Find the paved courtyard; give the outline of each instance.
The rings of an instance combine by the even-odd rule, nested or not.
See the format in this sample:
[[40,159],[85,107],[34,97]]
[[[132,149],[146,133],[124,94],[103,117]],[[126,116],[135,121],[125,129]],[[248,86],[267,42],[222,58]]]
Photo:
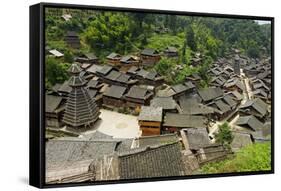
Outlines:
[[139,137],[140,135],[140,131],[137,119],[137,117],[135,116],[123,114],[109,110],[101,109],[100,112],[101,112],[100,116],[101,120],[99,120],[96,124],[94,129],[83,133],[84,135],[88,135],[95,132],[97,130],[103,133],[114,137],[115,138],[132,138]]

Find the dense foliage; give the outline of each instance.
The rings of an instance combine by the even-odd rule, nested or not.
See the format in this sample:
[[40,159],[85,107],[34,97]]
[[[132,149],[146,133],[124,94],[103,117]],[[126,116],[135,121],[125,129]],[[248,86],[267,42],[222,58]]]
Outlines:
[[227,147],[229,147],[229,146],[233,139],[233,136],[231,132],[230,126],[226,122],[224,123],[223,124],[218,126],[218,131],[215,135],[215,139],[217,143],[220,143]]
[[205,173],[225,173],[253,171],[271,170],[271,146],[270,142],[266,143],[256,143],[243,148],[231,158],[225,160],[220,162],[213,162],[205,165],[200,169]]
[[46,78],[45,83],[46,81],[46,87],[51,87],[57,83],[61,83],[65,81],[68,77],[67,69],[69,68],[69,64],[64,63],[60,63],[56,58],[52,57],[47,57],[46,62]]
[[[180,65],[183,70],[175,71],[173,75],[170,68],[166,71],[161,73],[172,83],[176,83],[180,82],[191,72],[197,72],[203,77],[202,87],[208,86],[209,80],[206,71],[211,65],[212,61],[229,53],[233,48],[238,49],[244,54],[256,59],[264,54],[270,55],[271,31],[270,24],[260,25],[256,22],[252,20],[243,19],[231,19],[200,17],[153,14],[134,13],[122,12],[113,12],[95,11],[90,14],[85,11],[75,10],[68,10],[72,16],[71,20],[66,21],[61,18],[62,13],[55,15],[46,13],[46,44],[51,48],[57,49],[65,54],[63,62],[73,62],[73,57],[85,52],[94,52],[102,62],[108,54],[112,52],[116,52],[122,54],[136,54],[146,47],[153,48],[161,52],[169,46],[173,46],[177,48],[179,52],[179,59],[175,60],[164,60],[156,65],[154,69],[161,72],[164,68]],[[64,41],[64,36],[69,29],[78,33],[81,43],[81,47],[79,50],[70,48]],[[200,52],[204,57],[202,65],[194,68],[190,67],[190,61],[192,57],[196,52]],[[177,76],[175,80],[174,76]]]

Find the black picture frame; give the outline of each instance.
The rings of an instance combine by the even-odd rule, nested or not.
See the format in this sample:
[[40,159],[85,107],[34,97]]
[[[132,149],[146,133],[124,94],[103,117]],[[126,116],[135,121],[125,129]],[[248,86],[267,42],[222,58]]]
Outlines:
[[[206,178],[216,177],[239,176],[249,175],[270,174],[274,173],[274,111],[274,18],[272,17],[253,16],[245,15],[217,14],[211,13],[202,13],[177,11],[145,9],[141,9],[114,7],[110,7],[87,5],[61,4],[51,3],[40,3],[30,6],[29,10],[30,14],[30,43],[30,56],[30,78],[29,82],[30,88],[30,104],[29,113],[30,117],[29,142],[29,184],[36,187],[41,188],[66,187],[73,186],[96,185],[104,184],[129,183],[138,182],[161,181],[185,179]],[[125,180],[118,180],[104,181],[85,183],[73,183],[55,184],[49,185],[45,184],[45,146],[44,142],[45,138],[45,116],[44,118],[45,104],[44,88],[45,86],[45,73],[44,69],[45,63],[45,38],[44,34],[45,18],[45,8],[52,8],[90,9],[95,10],[111,11],[132,12],[147,13],[168,14],[193,16],[208,17],[226,18],[245,19],[271,21],[271,32],[272,36],[271,47],[271,59],[272,65],[271,69],[272,79],[271,89],[272,95],[272,115],[271,122],[272,126],[271,131],[271,162],[272,160],[271,170],[265,171],[231,173],[216,174],[196,175],[173,177]]]

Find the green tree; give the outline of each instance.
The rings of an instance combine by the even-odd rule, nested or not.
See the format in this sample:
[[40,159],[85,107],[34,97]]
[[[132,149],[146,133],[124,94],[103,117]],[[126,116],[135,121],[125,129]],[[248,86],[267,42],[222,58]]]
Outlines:
[[230,148],[230,143],[231,143],[233,139],[233,135],[232,134],[229,126],[227,122],[226,122],[221,125],[219,125],[218,133],[215,134],[215,139],[217,143],[220,143],[229,148]]
[[91,47],[96,53],[100,54],[104,52],[110,52],[114,51],[123,54],[125,54],[130,51],[132,47],[132,43],[130,42],[131,38],[131,34],[130,29],[131,29],[132,21],[126,14],[106,12],[105,14],[97,15],[95,20],[91,22],[82,35],[83,38]]
[[70,52],[72,51],[67,50],[66,52],[65,50],[64,57],[64,61],[67,63],[72,63],[74,61],[74,57],[72,53]]
[[194,32],[191,25],[188,25],[186,29],[186,41],[187,45],[191,48],[192,51],[196,51],[197,50],[197,46],[196,44]]
[[59,63],[59,62],[56,58],[52,57],[46,57],[46,83],[47,87],[50,87],[56,84],[57,83],[61,83],[65,81],[69,77],[68,74],[67,70],[69,67],[69,65],[67,64]]

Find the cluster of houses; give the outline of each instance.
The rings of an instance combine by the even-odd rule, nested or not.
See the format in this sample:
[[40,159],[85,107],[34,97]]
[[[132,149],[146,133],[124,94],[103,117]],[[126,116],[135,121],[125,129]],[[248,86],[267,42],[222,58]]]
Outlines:
[[177,134],[168,134],[156,136],[148,136],[131,139],[116,139],[97,131],[89,137],[85,138],[60,138],[48,140],[46,146],[46,183],[49,184],[61,183],[78,182],[133,179],[143,178],[164,177],[180,176],[189,175],[200,166],[208,162],[225,158],[228,153],[221,145],[210,143],[207,132],[203,130],[187,129],[183,129],[180,136]]
[[[241,74],[236,74],[233,68],[234,64],[226,63],[222,60],[214,64],[213,68],[208,73],[213,79],[209,88],[199,89],[200,76],[196,74],[188,75],[184,83],[172,86],[164,85],[164,88],[157,88],[161,84],[155,83],[148,85],[145,77],[150,73],[133,65],[125,74],[110,65],[91,64],[87,67],[83,67],[83,62],[73,64],[69,70],[72,77],[64,84],[55,86],[46,96],[46,118],[47,126],[56,126],[67,125],[73,128],[90,125],[96,122],[100,116],[98,107],[127,107],[140,109],[138,119],[139,125],[143,136],[129,139],[117,139],[97,131],[89,136],[83,138],[73,137],[69,138],[65,137],[51,139],[47,141],[46,148],[47,173],[46,178],[47,183],[83,182],[88,181],[127,179],[190,175],[201,166],[208,162],[224,159],[230,152],[220,144],[213,142],[210,133],[211,124],[217,121],[230,121],[238,115],[238,118],[232,128],[234,139],[231,144],[232,150],[236,151],[245,146],[254,142],[266,141],[270,140],[271,126],[270,105],[261,99],[253,97],[245,98],[246,85]],[[75,121],[81,115],[84,121]],[[219,79],[225,83],[217,83],[215,79]],[[119,77],[127,80],[119,82]]]
[[[213,64],[208,73],[211,79],[208,88],[200,88],[201,76],[195,73],[186,77],[183,83],[172,85],[165,84],[164,77],[152,70],[144,69],[145,65],[152,65],[159,61],[161,53],[151,49],[145,49],[138,55],[127,55],[123,56],[116,53],[110,53],[106,58],[106,64],[100,64],[98,58],[92,53],[79,55],[69,69],[70,78],[62,84],[56,84],[50,89],[46,90],[45,118],[47,128],[60,129],[66,126],[68,130],[86,129],[94,126],[100,119],[100,107],[120,112],[124,108],[128,109],[137,116],[141,136],[133,138],[116,138],[102,133],[97,130],[84,136],[68,136],[47,138],[46,145],[46,184],[130,179],[180,176],[194,174],[198,168],[207,163],[224,159],[233,151],[237,151],[244,146],[257,142],[270,141],[271,131],[271,59],[254,60],[244,56],[236,54],[231,55],[231,58],[220,58]],[[234,138],[231,144],[231,151],[215,141],[214,133],[218,132],[217,126],[225,121],[229,122]],[[74,48],[80,48],[80,42],[77,34],[70,32],[65,37],[66,42]],[[177,49],[173,47],[167,47],[163,54],[170,57],[178,57]],[[204,57],[199,54],[195,54],[191,65],[199,65]],[[58,53],[50,50],[50,54],[56,54],[60,57]],[[66,15],[66,19],[72,19]]]

